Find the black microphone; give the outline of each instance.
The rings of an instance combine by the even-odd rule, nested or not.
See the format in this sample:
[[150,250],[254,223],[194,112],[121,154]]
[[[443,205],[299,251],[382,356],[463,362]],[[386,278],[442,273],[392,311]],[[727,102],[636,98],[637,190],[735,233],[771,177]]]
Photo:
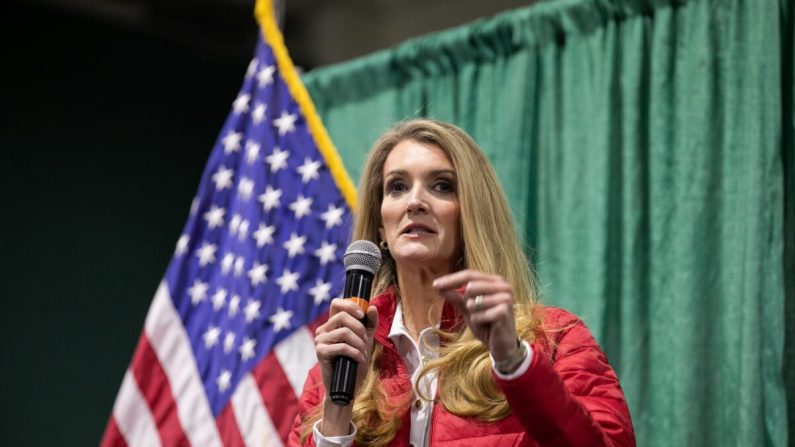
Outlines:
[[[355,301],[365,315],[361,321],[367,327],[367,319],[366,315],[372,288],[373,279],[381,264],[381,253],[375,244],[366,240],[358,240],[349,245],[344,256],[346,275],[343,298]],[[344,406],[349,405],[354,395],[357,370],[357,363],[348,356],[337,356],[334,361],[329,394],[335,404]]]

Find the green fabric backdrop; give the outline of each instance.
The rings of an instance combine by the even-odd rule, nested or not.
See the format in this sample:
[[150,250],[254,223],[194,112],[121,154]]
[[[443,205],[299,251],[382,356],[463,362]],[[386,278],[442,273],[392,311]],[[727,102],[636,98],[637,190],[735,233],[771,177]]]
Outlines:
[[358,179],[365,153],[375,138],[395,121],[420,114],[455,122],[470,132],[488,153],[507,190],[516,218],[542,280],[544,300],[571,310],[584,317],[617,369],[632,412],[639,446],[787,446],[787,386],[793,396],[793,198],[793,36],[789,2],[768,0],[614,1],[558,0],[538,4],[452,30],[409,41],[399,47],[351,62],[312,71],[303,79],[353,178]]

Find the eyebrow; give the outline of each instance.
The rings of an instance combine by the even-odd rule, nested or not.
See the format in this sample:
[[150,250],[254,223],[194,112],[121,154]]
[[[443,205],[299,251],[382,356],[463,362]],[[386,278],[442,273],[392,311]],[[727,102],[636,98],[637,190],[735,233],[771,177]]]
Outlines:
[[[438,169],[430,171],[429,176],[436,176],[444,174],[448,174],[454,177],[456,176],[455,171],[450,169]],[[392,176],[406,175],[408,171],[401,169],[393,170],[386,173],[385,178]]]

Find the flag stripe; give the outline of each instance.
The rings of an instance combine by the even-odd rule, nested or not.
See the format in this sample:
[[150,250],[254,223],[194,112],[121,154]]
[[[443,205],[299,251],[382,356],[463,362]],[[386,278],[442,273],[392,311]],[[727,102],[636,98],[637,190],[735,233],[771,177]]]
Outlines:
[[286,443],[298,408],[298,400],[280,362],[272,351],[251,373],[258,385],[259,391],[275,428],[283,442]]
[[276,447],[282,447],[280,436],[266,410],[256,383],[253,377],[249,374],[240,383],[231,400],[231,405],[234,409],[234,414],[237,420],[237,424],[245,435],[245,444],[250,447],[260,447],[264,445]]
[[191,445],[212,447],[221,446],[220,437],[197,370],[186,332],[171,299],[166,283],[162,281],[157,290],[146,320],[145,331],[171,384],[180,421]]
[[162,442],[166,445],[186,445],[188,441],[175,410],[176,408],[168,379],[160,364],[158,359],[145,335],[140,337],[138,346],[131,364],[131,370],[142,396],[148,407],[154,420]]
[[247,444],[243,439],[231,401],[219,415],[216,420],[219,432],[223,443],[225,447],[244,447],[252,444]]
[[289,365],[289,368],[283,368],[287,378],[292,386],[296,396],[300,396],[309,371],[317,362],[317,358],[314,347],[314,337],[305,326],[297,330],[286,339],[274,348],[275,354],[281,365]]
[[[146,402],[141,394],[132,373],[129,369],[125,374],[113,411],[113,419],[118,427],[118,431],[122,434],[127,445],[140,446],[158,446],[162,445],[153,417]],[[113,446],[124,445],[119,440],[106,436],[108,443],[102,445]]]
[[120,430],[116,422],[114,417],[111,417],[109,423],[101,441],[100,444],[101,447],[128,447]]

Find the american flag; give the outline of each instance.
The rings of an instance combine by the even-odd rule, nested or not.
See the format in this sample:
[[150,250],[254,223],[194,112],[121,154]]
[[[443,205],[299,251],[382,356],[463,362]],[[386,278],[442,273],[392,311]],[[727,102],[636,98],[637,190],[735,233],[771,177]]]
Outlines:
[[193,445],[198,446],[276,446],[284,444],[297,409],[297,400],[309,369],[316,363],[313,338],[314,327],[325,318],[331,298],[339,295],[345,278],[341,260],[349,234],[351,197],[343,194],[350,180],[340,173],[339,159],[318,141],[318,120],[273,23],[262,23],[265,39],[259,43],[231,112],[212,151],[189,216],[164,277],[157,290],[130,366],[125,373],[101,446]]

